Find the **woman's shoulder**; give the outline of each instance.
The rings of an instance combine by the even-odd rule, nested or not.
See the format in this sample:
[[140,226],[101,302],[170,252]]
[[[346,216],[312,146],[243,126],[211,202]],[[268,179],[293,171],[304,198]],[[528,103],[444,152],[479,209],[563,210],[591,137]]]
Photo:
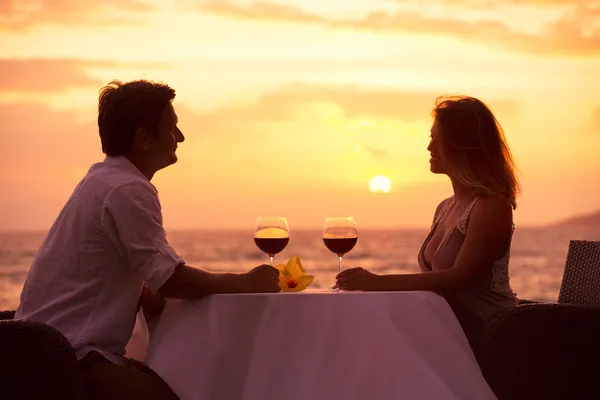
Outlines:
[[513,209],[510,201],[500,196],[492,195],[481,195],[474,203],[472,209],[468,211],[459,225],[465,233],[468,224],[486,225],[487,226],[496,227],[500,230],[506,229],[511,231],[514,227],[513,222]]
[[473,208],[473,212],[487,214],[512,215],[513,207],[509,200],[504,197],[496,195],[490,194],[484,194],[479,196],[479,197]]
[[441,215],[450,202],[454,196],[449,196],[451,197],[446,198],[440,202],[438,204],[435,210],[434,214],[433,223],[435,224],[441,216]]
[[457,224],[458,229],[464,234],[466,234],[467,228],[471,224],[491,226],[500,226],[513,227],[512,212],[512,207],[509,201],[502,197],[494,195],[483,194],[476,197],[467,208],[459,220]]
[[451,202],[454,197],[455,196],[452,196],[448,197],[439,202],[436,208],[436,213],[437,213],[442,210]]

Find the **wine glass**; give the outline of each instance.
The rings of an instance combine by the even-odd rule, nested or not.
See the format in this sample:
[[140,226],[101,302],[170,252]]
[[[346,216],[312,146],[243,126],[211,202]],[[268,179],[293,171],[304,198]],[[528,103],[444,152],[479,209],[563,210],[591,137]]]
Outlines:
[[260,250],[269,256],[269,262],[270,266],[273,266],[273,260],[274,256],[282,251],[287,245],[289,241],[289,230],[287,221],[285,217],[259,217],[256,222],[256,226],[254,236],[255,243]]
[[339,262],[339,272],[342,272],[342,264],[343,256],[354,248],[358,240],[358,232],[356,224],[352,217],[339,218],[327,217],[325,220],[323,230],[323,240],[325,245],[330,251],[338,256]]

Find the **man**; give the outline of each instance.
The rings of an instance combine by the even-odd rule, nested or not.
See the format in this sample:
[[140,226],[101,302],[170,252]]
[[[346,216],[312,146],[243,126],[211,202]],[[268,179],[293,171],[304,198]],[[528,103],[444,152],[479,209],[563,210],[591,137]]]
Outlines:
[[76,188],[50,229],[34,260],[24,285],[16,318],[45,323],[62,332],[74,347],[88,396],[92,399],[177,399],[166,383],[146,366],[124,358],[125,347],[132,333],[139,303],[160,304],[160,296],[191,299],[217,293],[252,292],[279,292],[277,269],[263,264],[244,274],[211,273],[187,266],[168,243],[162,224],[161,207],[156,189],[150,182],[155,173],[177,161],[176,148],[185,138],[177,126],[178,119],[172,104],[176,92],[167,85],[144,81],[122,82],[114,81],[100,91],[98,123],[104,161],[94,164]]

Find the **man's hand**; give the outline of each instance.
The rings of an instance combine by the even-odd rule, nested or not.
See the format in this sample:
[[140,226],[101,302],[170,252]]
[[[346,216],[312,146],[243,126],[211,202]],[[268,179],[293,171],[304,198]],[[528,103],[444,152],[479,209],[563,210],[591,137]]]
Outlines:
[[262,293],[260,292],[274,293],[280,291],[279,280],[279,272],[276,268],[263,264],[242,275],[243,280],[242,287],[242,292],[255,293]]
[[139,301],[139,305],[142,309],[147,322],[149,322],[155,317],[161,313],[166,303],[165,299],[160,293],[154,292],[144,283]]

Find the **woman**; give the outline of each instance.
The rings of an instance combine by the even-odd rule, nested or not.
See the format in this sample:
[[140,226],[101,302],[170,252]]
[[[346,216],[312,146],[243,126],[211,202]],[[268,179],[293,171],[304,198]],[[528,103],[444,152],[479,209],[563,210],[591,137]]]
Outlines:
[[513,217],[519,185],[515,175],[515,167],[501,127],[488,107],[479,100],[469,97],[439,98],[433,111],[434,121],[431,131],[431,140],[427,149],[431,153],[430,169],[433,173],[448,175],[452,184],[454,195],[441,202],[436,209],[431,230],[424,242],[418,255],[418,262],[422,273],[395,275],[377,275],[361,268],[348,269],[336,276],[338,288],[346,290],[383,291],[398,291],[419,290],[436,292],[444,296],[454,311],[470,342],[473,346],[478,340],[486,320],[499,311],[517,305],[517,298],[510,288],[508,269],[511,239],[514,230]]

